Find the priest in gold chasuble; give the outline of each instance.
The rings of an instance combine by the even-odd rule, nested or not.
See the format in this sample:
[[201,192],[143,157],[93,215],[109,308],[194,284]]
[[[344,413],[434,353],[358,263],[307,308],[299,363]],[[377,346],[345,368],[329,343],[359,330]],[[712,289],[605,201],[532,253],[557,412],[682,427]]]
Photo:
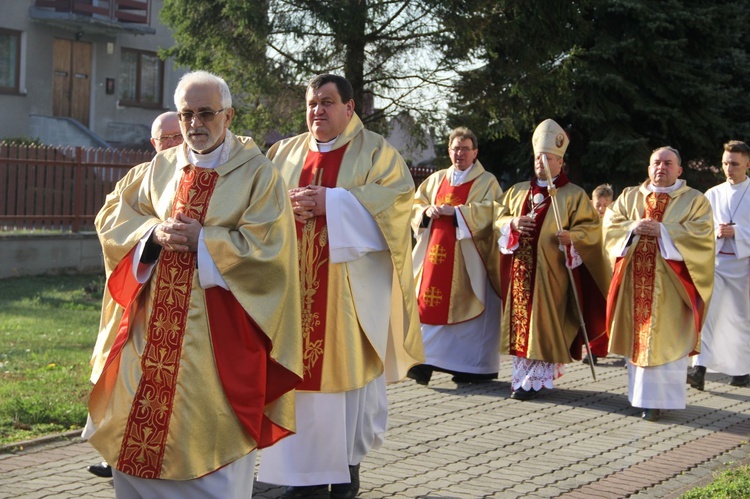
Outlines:
[[[569,142],[566,132],[556,123],[548,118],[537,127],[532,138],[535,156],[535,177],[528,181],[514,185],[503,196],[495,226],[500,235],[498,243],[501,251],[501,296],[503,307],[500,352],[513,355],[512,399],[527,400],[537,397],[541,390],[553,388],[555,379],[563,374],[563,365],[582,358],[583,337],[581,322],[572,289],[575,285],[583,309],[584,321],[593,353],[598,356],[607,356],[607,345],[604,310],[606,293],[610,277],[609,265],[603,250],[600,217],[591,204],[585,191],[570,182],[562,170],[563,156]],[[548,190],[549,181],[543,167],[542,155],[546,156],[554,182],[563,230],[558,231]],[[571,282],[566,267],[571,268],[575,282]]]
[[419,186],[415,195],[411,224],[417,243],[412,254],[418,303],[426,363],[412,368],[407,375],[421,384],[428,384],[433,370],[451,373],[455,382],[479,382],[496,379],[499,367],[499,328],[500,312],[499,289],[499,253],[493,237],[494,204],[500,200],[503,191],[494,175],[486,171],[476,158],[478,153],[476,136],[464,126],[451,131],[448,144],[452,167],[434,173]]
[[[117,496],[238,498],[251,496],[256,449],[274,444],[295,431],[293,388],[302,382],[302,358],[297,258],[294,249],[294,218],[282,178],[249,137],[237,137],[227,130],[233,116],[230,91],[223,79],[202,71],[185,74],[174,93],[185,144],[162,152],[121,191],[119,202],[96,220],[104,256],[108,290],[114,302],[105,305],[124,309],[118,324],[105,323],[92,358],[94,386],[89,401],[90,422],[84,435],[112,466],[115,490]],[[105,317],[115,316],[110,309],[103,311]]]
[[689,358],[700,350],[700,333],[713,289],[714,236],[711,205],[705,196],[678,178],[682,171],[679,153],[671,147],[662,147],[652,152],[648,169],[650,179],[639,186],[625,189],[607,211],[604,221],[605,246],[610,256],[616,263],[607,301],[607,323],[610,336],[610,351],[627,357],[629,374],[629,401],[635,407],[643,409],[642,417],[647,420],[659,420],[664,409],[683,409],[686,404],[686,374]]
[[308,133],[275,143],[267,154],[286,181],[297,222],[297,247],[300,269],[299,291],[302,299],[302,336],[304,355],[304,380],[296,394],[297,434],[264,451],[258,475],[260,481],[288,486],[284,497],[307,497],[329,493],[332,498],[354,497],[359,490],[359,465],[370,450],[383,444],[387,414],[385,383],[402,379],[410,367],[423,361],[410,254],[409,216],[414,190],[413,180],[400,154],[379,135],[366,130],[354,110],[353,91],[347,79],[334,75],[321,75],[311,79],[306,92]]

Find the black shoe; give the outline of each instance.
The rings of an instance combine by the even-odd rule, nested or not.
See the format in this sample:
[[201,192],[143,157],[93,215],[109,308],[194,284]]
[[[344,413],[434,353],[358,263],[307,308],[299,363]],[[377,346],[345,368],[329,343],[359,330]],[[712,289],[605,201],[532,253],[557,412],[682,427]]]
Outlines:
[[98,464],[88,466],[87,469],[88,471],[98,477],[103,478],[112,478],[112,468],[107,462],[103,462]]
[[702,391],[704,390],[706,367],[702,366],[694,366],[687,369],[687,383],[692,387],[698,390]]
[[732,386],[742,387],[746,387],[750,385],[750,374],[745,374],[747,375],[733,376],[729,384]]
[[539,391],[534,389],[528,390],[521,388],[514,390],[511,394],[511,398],[517,400],[525,401],[534,399],[539,395]]
[[280,497],[283,499],[308,499],[317,498],[321,499],[329,497],[328,485],[313,485],[311,486],[288,486]]
[[588,364],[590,363],[590,359],[593,360],[593,364],[594,366],[598,365],[598,357],[594,354],[589,354],[591,355],[586,355],[582,360],[583,365],[584,364]]
[[486,374],[464,373],[459,373],[461,374],[456,374],[452,377],[452,381],[458,384],[463,383],[485,383],[490,382],[497,378],[497,373]]
[[643,420],[648,421],[654,422],[660,420],[663,412],[659,409],[645,409],[641,416]]
[[407,373],[407,377],[416,381],[418,384],[427,386],[430,380],[433,371],[431,366],[423,364],[415,365],[416,366],[411,367]]
[[353,466],[349,465],[350,479],[351,479],[350,483],[335,484],[331,484],[330,499],[353,499],[357,496],[360,486],[359,471],[360,465],[358,464]]

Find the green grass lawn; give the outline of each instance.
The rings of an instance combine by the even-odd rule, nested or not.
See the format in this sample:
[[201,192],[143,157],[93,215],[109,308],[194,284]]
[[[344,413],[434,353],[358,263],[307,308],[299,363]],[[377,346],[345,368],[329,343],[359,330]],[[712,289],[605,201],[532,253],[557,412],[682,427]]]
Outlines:
[[744,499],[750,497],[750,466],[740,466],[738,467],[729,469],[715,475],[714,481],[705,487],[697,488],[681,496],[681,499]]
[[86,401],[90,387],[88,379],[90,374],[89,360],[97,334],[103,281],[103,277],[95,275],[76,275],[15,278],[0,280],[0,444],[12,443],[43,435],[82,427],[86,420]]

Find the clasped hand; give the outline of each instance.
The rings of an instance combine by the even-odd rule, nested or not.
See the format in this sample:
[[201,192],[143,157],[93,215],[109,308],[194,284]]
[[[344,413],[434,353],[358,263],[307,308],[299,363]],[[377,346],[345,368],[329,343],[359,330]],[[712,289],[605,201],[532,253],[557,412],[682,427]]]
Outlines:
[[170,217],[156,227],[152,234],[152,241],[161,246],[167,250],[181,252],[197,252],[198,242],[200,233],[202,226],[200,222],[182,213],[177,213],[176,217]]
[[661,233],[661,223],[653,219],[649,218],[645,218],[636,222],[633,231],[634,234],[646,236],[656,237],[660,237]]
[[425,212],[425,215],[432,219],[437,219],[443,216],[453,216],[455,213],[455,208],[451,205],[445,204],[439,205],[433,205],[429,206]]
[[726,223],[720,223],[716,233],[716,237],[720,239],[723,238],[733,238],[735,235],[734,224]]
[[313,217],[325,215],[326,211],[326,194],[327,188],[322,186],[311,185],[304,187],[297,187],[288,191],[293,209],[295,220],[300,223],[305,223]]

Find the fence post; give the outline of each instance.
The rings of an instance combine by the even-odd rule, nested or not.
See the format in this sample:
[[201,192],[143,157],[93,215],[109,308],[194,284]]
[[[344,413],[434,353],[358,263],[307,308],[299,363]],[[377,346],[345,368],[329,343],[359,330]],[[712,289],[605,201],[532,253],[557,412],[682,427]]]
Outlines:
[[81,220],[83,219],[84,201],[84,184],[85,176],[83,164],[83,147],[77,146],[75,150],[74,169],[74,204],[73,215],[72,232],[77,233],[79,232]]

